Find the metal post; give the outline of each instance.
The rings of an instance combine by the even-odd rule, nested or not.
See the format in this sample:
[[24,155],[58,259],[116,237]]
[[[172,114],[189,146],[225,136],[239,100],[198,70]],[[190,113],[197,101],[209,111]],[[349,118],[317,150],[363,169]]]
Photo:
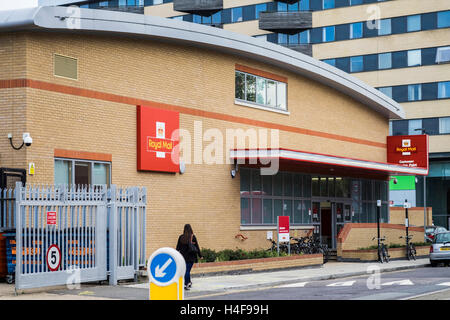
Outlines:
[[118,226],[117,219],[116,196],[116,185],[111,185],[110,192],[109,215],[109,276],[109,285],[117,285],[117,224]]
[[426,205],[427,207],[426,200],[426,176],[424,176],[423,190],[424,198],[424,235],[426,234],[427,218],[427,212]]
[[409,225],[409,221],[408,210],[407,199],[405,199],[405,212],[406,218],[405,222],[406,230],[406,247],[408,247],[408,239],[409,231],[408,233]]
[[377,200],[377,236],[378,254],[378,261],[381,261],[380,250],[380,216],[381,204],[381,200]]

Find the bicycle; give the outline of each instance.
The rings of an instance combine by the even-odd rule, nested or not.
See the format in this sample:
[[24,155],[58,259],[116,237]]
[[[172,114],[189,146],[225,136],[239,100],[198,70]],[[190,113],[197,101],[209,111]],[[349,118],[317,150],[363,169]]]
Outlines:
[[[266,240],[271,241],[271,247],[266,251],[277,251],[278,247],[277,241],[276,243],[273,239],[268,239]],[[288,246],[288,245],[284,243],[280,243],[279,246],[279,251],[281,252],[285,252],[287,255],[289,251]]]
[[373,240],[372,241],[376,239],[379,240],[381,245],[379,246],[378,247],[378,259],[380,263],[383,263],[383,261],[387,263],[389,262],[389,259],[390,257],[388,253],[388,249],[386,245],[383,243],[386,239],[385,237],[379,238],[375,237],[371,239]]
[[406,240],[406,256],[408,260],[412,260],[410,259],[416,260],[416,249],[414,244],[410,242],[413,236],[409,236],[409,235],[404,237],[402,236],[398,237],[401,238],[405,238]]

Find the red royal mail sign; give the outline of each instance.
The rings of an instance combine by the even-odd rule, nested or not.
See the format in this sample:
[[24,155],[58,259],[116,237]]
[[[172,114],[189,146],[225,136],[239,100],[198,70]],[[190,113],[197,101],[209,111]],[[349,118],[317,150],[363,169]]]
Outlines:
[[415,167],[428,169],[428,152],[429,154],[428,145],[428,135],[410,135],[406,136],[387,136],[387,162],[407,167]]
[[289,223],[290,217],[288,216],[278,216],[278,238],[279,242],[289,242],[290,238],[289,235]]
[[179,126],[179,113],[177,112],[152,108],[143,106],[137,106],[137,170],[144,171],[179,172],[179,152],[177,147],[179,140],[179,136],[178,132]]

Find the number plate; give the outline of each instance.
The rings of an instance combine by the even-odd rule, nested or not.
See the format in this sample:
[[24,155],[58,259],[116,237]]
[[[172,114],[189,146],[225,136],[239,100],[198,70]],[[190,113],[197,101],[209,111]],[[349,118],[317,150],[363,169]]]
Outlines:
[[442,247],[441,246],[440,251],[450,251],[450,247]]

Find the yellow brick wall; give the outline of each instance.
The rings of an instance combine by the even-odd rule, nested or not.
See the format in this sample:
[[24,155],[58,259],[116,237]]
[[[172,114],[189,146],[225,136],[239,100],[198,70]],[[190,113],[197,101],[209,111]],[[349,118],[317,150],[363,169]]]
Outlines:
[[[408,209],[408,217],[410,226],[424,226],[424,207],[417,207]],[[404,225],[406,216],[405,209],[403,208],[392,207],[390,210],[390,223],[395,224],[399,224]],[[427,207],[426,221],[426,225],[431,225],[432,219],[432,208]]]
[[[93,90],[207,111],[282,124],[383,143],[388,131],[388,121],[360,103],[328,87],[281,69],[226,54],[199,48],[147,41],[89,36],[33,33],[19,36],[26,39],[26,72],[11,74],[6,77],[24,77],[49,83]],[[149,253],[161,246],[174,246],[185,223],[191,223],[201,246],[216,249],[242,247],[247,249],[268,247],[265,231],[240,231],[239,175],[235,180],[230,178],[231,165],[187,165],[185,175],[136,171],[136,106],[31,88],[21,89],[27,97],[20,99],[17,104],[27,108],[26,127],[35,141],[16,166],[33,161],[36,165],[36,176],[27,178],[30,183],[54,183],[54,149],[106,153],[112,155],[112,183],[122,186],[138,185],[148,187],[147,248]],[[234,105],[234,70],[237,63],[288,77],[289,103],[290,116]],[[384,162],[387,151],[383,148],[282,131],[280,135],[280,147]],[[252,126],[185,114],[180,114],[180,127],[193,133],[194,121],[202,121],[203,129],[216,128],[223,132],[227,129],[248,129]],[[53,53],[77,58],[79,62],[79,79],[75,81],[53,76]],[[234,237],[239,232],[249,237],[243,243]],[[1,89],[0,94],[3,99],[9,91]],[[24,59],[12,62],[23,66]],[[9,59],[1,53],[0,60]]]

